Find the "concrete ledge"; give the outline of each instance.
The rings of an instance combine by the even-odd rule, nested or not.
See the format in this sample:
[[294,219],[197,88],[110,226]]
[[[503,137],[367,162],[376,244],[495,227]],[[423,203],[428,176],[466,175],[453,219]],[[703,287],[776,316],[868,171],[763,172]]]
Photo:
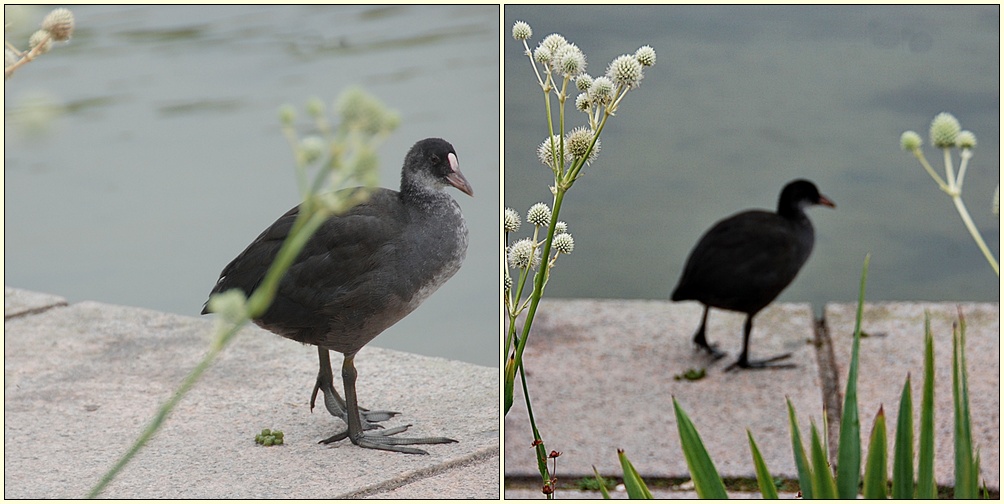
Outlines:
[[[954,413],[952,399],[952,324],[958,318],[957,303],[893,303],[866,304],[862,319],[862,330],[871,336],[861,340],[858,388],[859,412],[864,457],[867,453],[867,442],[879,405],[885,408],[888,440],[894,439],[901,391],[909,372],[911,379],[911,391],[914,414],[915,440],[919,430],[923,374],[924,313],[929,310],[934,341],[935,384],[935,428],[936,478],[940,485],[954,485]],[[982,478],[989,488],[1000,489],[999,449],[1000,445],[1000,352],[999,305],[988,303],[960,304],[967,322],[966,355],[974,446],[980,449]],[[843,392],[850,361],[857,304],[827,304],[825,314]],[[888,451],[894,449],[890,440]]]
[[[316,442],[345,427],[321,407],[310,414],[308,404],[317,366],[315,348],[289,341],[252,326],[242,331],[177,408],[158,433],[101,496],[107,498],[331,498],[357,496],[408,498],[499,498],[498,369],[370,347],[363,349],[356,358],[360,401],[364,406],[403,412],[384,425],[414,424],[410,435],[446,435],[460,443],[428,446],[428,457],[361,449],[344,440],[325,447]],[[125,450],[208,348],[214,320],[91,302],[83,302],[5,321],[5,498],[81,498]],[[285,432],[285,445],[267,448],[254,444],[254,435],[265,427]],[[14,294],[28,300],[35,295],[23,292]]]
[[[548,450],[559,450],[558,477],[564,483],[592,474],[593,464],[603,475],[620,476],[616,448],[624,449],[643,476],[661,478],[689,477],[672,409],[674,396],[696,425],[720,473],[725,477],[755,477],[745,429],[751,430],[773,475],[796,479],[784,397],[792,399],[806,443],[811,418],[821,430],[825,389],[844,391],[845,383],[823,385],[818,362],[827,356],[817,351],[812,310],[806,304],[782,304],[770,306],[755,318],[750,356],[763,357],[790,351],[797,369],[723,373],[740,351],[743,316],[714,310],[709,318],[708,339],[730,354],[713,364],[690,343],[701,316],[701,305],[650,301],[596,300],[543,300],[524,356],[538,427]],[[919,412],[919,389],[922,365],[923,309],[930,309],[945,320],[933,328],[941,337],[937,347],[939,433],[936,464],[939,484],[950,485],[954,458],[951,435],[950,324],[947,319],[955,314],[955,304],[886,303],[868,306],[865,330],[877,336],[863,341],[859,386],[859,401],[863,433],[867,434],[880,401],[893,416],[906,372],[914,376],[914,407]],[[974,436],[980,449],[984,476],[990,489],[999,489],[999,304],[962,304],[968,320],[967,354]],[[532,441],[521,390],[518,384],[513,408],[505,418],[505,476],[539,477],[530,445]],[[845,380],[855,304],[826,306],[826,321],[833,343],[837,378]],[[673,380],[674,375],[707,366],[707,378],[694,382]],[[540,490],[508,488],[506,497],[536,497]]]
[[5,305],[4,309],[5,315],[5,320],[8,319],[35,313],[39,313],[48,309],[56,307],[66,306],[67,302],[64,298],[52,295],[17,289],[10,288],[5,286]]

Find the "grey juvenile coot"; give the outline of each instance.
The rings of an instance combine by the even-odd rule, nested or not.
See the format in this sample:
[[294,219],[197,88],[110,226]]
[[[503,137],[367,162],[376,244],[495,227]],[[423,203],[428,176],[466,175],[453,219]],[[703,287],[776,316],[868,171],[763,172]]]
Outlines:
[[[380,427],[373,422],[385,421],[398,413],[389,411],[370,411],[358,407],[355,389],[356,371],[352,362],[356,353],[380,333],[407,315],[460,268],[468,245],[467,229],[459,206],[445,189],[450,185],[473,197],[473,189],[460,171],[454,147],[443,139],[432,138],[417,142],[408,152],[403,165],[400,192],[378,188],[367,201],[339,216],[332,217],[318,229],[282,279],[272,306],[254,323],[281,336],[318,347],[319,371],[311,399],[311,410],[319,389],[323,394],[327,410],[347,423],[348,429],[320,442],[328,443],[347,438],[360,447],[421,454],[426,451],[400,445],[449,443],[455,440],[441,437],[410,438],[390,437],[406,430],[408,426],[387,429],[381,436],[363,432]],[[224,268],[212,294],[236,288],[250,295],[262,280],[299,212],[295,206],[259,235],[242,253]],[[342,373],[345,390],[345,401],[335,392],[329,354],[330,349],[344,354]]]
[[814,241],[814,230],[803,208],[812,205],[835,207],[833,202],[821,194],[813,183],[806,180],[794,180],[786,185],[781,192],[776,213],[759,210],[752,210],[739,213],[720,221],[707,231],[690,253],[681,278],[671,297],[672,301],[693,300],[701,302],[705,307],[700,326],[693,338],[694,343],[717,359],[725,355],[707,343],[705,328],[710,307],[746,313],[742,352],[738,360],[727,368],[759,368],[792,366],[773,363],[791,356],[787,354],[756,362],[748,358],[748,347],[753,317],[777,297],[793,280],[811,253]]

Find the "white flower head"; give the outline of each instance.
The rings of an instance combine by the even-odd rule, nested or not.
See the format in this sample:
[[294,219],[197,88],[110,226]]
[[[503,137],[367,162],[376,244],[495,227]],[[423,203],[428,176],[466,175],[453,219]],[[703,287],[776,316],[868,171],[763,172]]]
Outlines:
[[584,73],[577,76],[575,80],[576,89],[581,92],[585,92],[589,90],[593,82],[593,77]]
[[507,251],[507,260],[510,266],[517,269],[534,269],[540,264],[540,254],[532,239],[528,238],[524,238],[512,244]]
[[555,61],[559,68],[563,74],[573,78],[583,73],[586,67],[586,59],[584,54],[575,44],[566,44],[556,55]]
[[591,104],[590,98],[588,93],[580,93],[576,98],[575,102],[575,106],[577,110],[584,112],[589,112]]
[[645,45],[638,49],[634,55],[640,64],[647,67],[653,66],[656,62],[656,55],[655,51],[651,46]]
[[600,140],[597,138],[592,150],[588,149],[593,142],[594,133],[589,127],[581,126],[568,133],[566,137],[566,148],[569,154],[574,158],[580,158],[586,156],[588,150],[587,164],[591,163],[598,155],[600,144]]
[[638,86],[643,77],[642,65],[633,55],[622,55],[613,60],[607,70],[607,75],[615,84],[629,88],[634,88]]
[[539,202],[530,207],[527,213],[527,222],[537,227],[544,227],[549,224],[551,217],[551,210],[545,203]]
[[70,10],[63,8],[58,8],[51,11],[43,20],[41,27],[50,33],[54,41],[65,41],[69,39],[73,32],[75,23],[73,14]]
[[613,81],[608,76],[601,76],[594,79],[588,92],[594,104],[603,104],[608,103],[613,99],[614,89]]
[[571,254],[574,248],[574,241],[571,235],[567,233],[561,233],[555,235],[552,242],[552,246],[558,253],[565,254]]
[[532,35],[532,30],[530,26],[525,22],[521,21],[516,21],[512,29],[512,36],[517,40],[524,40],[529,39]]
[[506,208],[504,212],[503,221],[503,228],[505,232],[509,233],[517,231],[521,224],[520,216],[513,208]]
[[[552,145],[554,149],[561,149],[561,137],[558,135],[554,135],[551,139],[546,139],[539,145],[537,150],[538,158],[544,165],[552,168],[553,169],[557,167],[552,167],[554,160]],[[562,163],[570,161],[567,150],[567,147],[565,151],[559,158],[559,162]]]

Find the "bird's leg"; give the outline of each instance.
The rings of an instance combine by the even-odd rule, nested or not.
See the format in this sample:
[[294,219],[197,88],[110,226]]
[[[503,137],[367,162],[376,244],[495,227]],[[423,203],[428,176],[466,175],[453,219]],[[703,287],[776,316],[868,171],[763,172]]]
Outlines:
[[320,442],[325,444],[348,437],[355,445],[365,448],[377,449],[414,454],[427,454],[427,451],[400,445],[453,443],[455,440],[443,437],[402,438],[390,437],[404,431],[411,425],[402,426],[384,431],[380,434],[367,434],[362,427],[357,401],[355,384],[357,375],[353,362],[354,354],[347,354],[344,358],[342,369],[342,374],[345,390],[345,401],[348,413],[348,430]]
[[[313,410],[317,394],[319,390],[323,393],[323,398],[326,409],[334,416],[341,419],[347,423],[347,410],[345,402],[333,386],[333,376],[330,361],[329,350],[318,346],[319,362],[319,373],[310,399],[310,409]],[[388,411],[373,411],[363,408],[359,408],[361,416],[361,425],[364,431],[383,427],[373,423],[387,420],[398,414],[398,412]]]
[[718,350],[716,346],[709,344],[706,339],[705,332],[707,318],[710,307],[705,306],[704,312],[702,318],[701,324],[693,339],[694,344],[697,345],[700,350],[704,350],[711,355],[713,361],[717,360],[725,356],[726,353]]
[[748,359],[748,349],[749,339],[752,328],[752,322],[753,314],[749,314],[744,325],[744,333],[743,350],[738,360],[726,368],[725,371],[731,371],[737,368],[746,369],[780,369],[795,368],[797,365],[790,363],[777,363],[775,362],[789,358],[792,354],[788,353],[761,360],[752,361]]

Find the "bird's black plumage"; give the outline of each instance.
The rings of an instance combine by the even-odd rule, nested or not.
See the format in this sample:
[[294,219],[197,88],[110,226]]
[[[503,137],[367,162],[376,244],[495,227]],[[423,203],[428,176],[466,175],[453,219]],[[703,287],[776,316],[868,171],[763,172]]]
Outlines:
[[[384,436],[366,435],[361,431],[379,427],[372,423],[392,417],[394,412],[361,410],[358,425],[353,420],[355,370],[352,363],[355,353],[379,334],[408,314],[458,270],[465,256],[468,242],[467,229],[458,204],[445,190],[450,185],[472,196],[474,191],[460,171],[455,150],[446,140],[431,138],[415,143],[404,160],[400,191],[376,189],[366,201],[326,221],[317,230],[281,280],[272,306],[254,323],[281,336],[319,347],[320,370],[314,396],[321,390],[328,410],[348,423],[350,429],[325,441],[348,438],[361,446],[413,453],[425,452],[397,445],[453,441],[445,438],[391,438],[388,430]],[[263,232],[239,255],[224,268],[212,294],[238,288],[248,296],[258,287],[295,222],[300,207],[293,207]],[[344,353],[343,373],[347,403],[333,390],[328,350]],[[345,374],[351,374],[352,384]]]
[[777,297],[793,280],[810,255],[814,242],[814,233],[811,223],[803,211],[806,206],[815,205],[835,206],[829,199],[821,195],[814,183],[804,180],[796,180],[787,184],[781,192],[776,213],[762,210],[752,210],[739,213],[718,222],[704,234],[689,255],[680,280],[671,297],[672,301],[695,300],[705,305],[701,325],[694,337],[694,342],[717,358],[723,355],[706,342],[705,328],[709,307],[747,313],[743,350],[739,360],[730,367],[759,367],[788,356],[782,356],[764,361],[749,361],[748,356],[748,342],[753,317]]

